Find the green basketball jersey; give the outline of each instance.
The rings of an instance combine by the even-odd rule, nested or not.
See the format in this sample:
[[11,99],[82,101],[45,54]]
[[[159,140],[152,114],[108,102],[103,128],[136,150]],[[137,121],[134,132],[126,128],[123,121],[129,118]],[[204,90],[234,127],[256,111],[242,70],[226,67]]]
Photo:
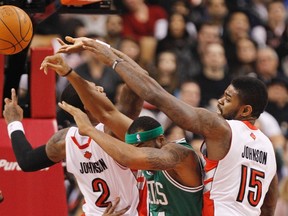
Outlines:
[[[196,187],[190,187],[184,186],[175,181],[166,171],[142,171],[146,179],[149,193],[149,201],[150,215],[153,216],[201,216],[202,206],[203,185]],[[190,144],[184,143],[179,143],[183,145],[191,148]]]

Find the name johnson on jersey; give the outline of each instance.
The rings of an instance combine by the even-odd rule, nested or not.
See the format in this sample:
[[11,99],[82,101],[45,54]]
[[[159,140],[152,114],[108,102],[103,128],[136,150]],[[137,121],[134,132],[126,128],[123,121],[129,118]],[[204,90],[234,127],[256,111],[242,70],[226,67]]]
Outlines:
[[255,161],[262,164],[266,165],[267,161],[267,152],[259,150],[260,149],[254,149],[247,146],[244,146],[244,149],[242,153],[242,158],[244,158]]
[[80,173],[100,173],[107,169],[108,169],[108,168],[103,159],[101,159],[96,162],[80,162]]

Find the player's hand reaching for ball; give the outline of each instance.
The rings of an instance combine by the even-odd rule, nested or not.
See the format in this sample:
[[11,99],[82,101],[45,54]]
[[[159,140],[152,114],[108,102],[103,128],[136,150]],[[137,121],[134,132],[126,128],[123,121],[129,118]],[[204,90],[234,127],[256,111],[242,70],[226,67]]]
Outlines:
[[85,37],[73,38],[69,36],[67,36],[66,35],[65,40],[70,43],[68,44],[64,42],[64,41],[59,38],[57,38],[57,40],[60,44],[61,46],[57,53],[71,53],[80,52],[84,50],[83,45],[83,40],[92,40],[92,39]]
[[3,115],[7,124],[8,124],[14,121],[22,121],[23,117],[23,110],[18,104],[18,100],[17,98],[15,89],[11,89],[11,99],[7,98],[4,99],[5,104],[3,112]]
[[40,70],[44,70],[44,73],[47,74],[49,69],[51,69],[55,71],[58,75],[62,76],[66,76],[71,70],[70,66],[65,62],[63,58],[60,54],[56,54],[56,55],[49,56],[45,57],[45,58],[41,64],[40,69]]

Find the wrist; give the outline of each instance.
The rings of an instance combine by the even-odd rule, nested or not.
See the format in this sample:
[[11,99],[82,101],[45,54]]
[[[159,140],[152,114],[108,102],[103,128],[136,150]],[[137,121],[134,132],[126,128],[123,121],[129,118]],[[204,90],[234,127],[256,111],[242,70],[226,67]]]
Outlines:
[[74,70],[71,68],[67,71],[69,72],[67,72],[63,75],[62,76],[62,77],[66,77]]
[[115,70],[117,65],[122,62],[124,61],[124,60],[120,58],[121,59],[117,59],[113,61],[112,66],[111,66],[113,70]]
[[7,126],[7,129],[9,137],[10,138],[11,138],[11,134],[15,131],[19,130],[23,132],[24,133],[25,133],[24,128],[21,122],[19,121],[12,121],[14,122],[10,122]]

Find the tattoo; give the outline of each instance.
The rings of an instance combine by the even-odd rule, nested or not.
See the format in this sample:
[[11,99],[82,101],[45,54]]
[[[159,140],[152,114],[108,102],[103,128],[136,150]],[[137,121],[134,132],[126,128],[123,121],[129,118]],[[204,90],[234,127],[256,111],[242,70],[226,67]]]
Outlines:
[[173,144],[169,144],[164,147],[162,147],[162,151],[161,152],[157,151],[154,150],[156,149],[147,148],[147,161],[151,167],[151,169],[160,170],[174,169],[176,165],[177,165],[182,162],[190,155],[192,150],[189,149],[181,146],[178,147]]
[[70,128],[65,128],[67,129],[63,129],[57,132],[51,137],[46,146],[47,156],[48,154],[49,159],[50,159],[55,162],[58,162],[64,159],[65,159],[66,154],[65,145],[65,141],[66,135],[69,129]]

